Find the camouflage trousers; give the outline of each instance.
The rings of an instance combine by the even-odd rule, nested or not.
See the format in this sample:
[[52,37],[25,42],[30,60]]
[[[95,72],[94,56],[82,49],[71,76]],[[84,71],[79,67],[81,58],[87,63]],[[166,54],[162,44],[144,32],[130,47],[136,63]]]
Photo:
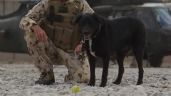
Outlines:
[[53,70],[53,65],[61,63],[61,64],[65,64],[68,70],[68,74],[65,77],[65,81],[69,81],[84,82],[88,82],[90,77],[90,72],[88,60],[86,54],[82,53],[81,58],[74,58],[72,55],[74,54],[70,54],[55,46],[50,39],[44,42],[38,42],[36,38],[34,33],[31,31],[27,31],[29,32],[25,32],[25,38],[29,52],[29,53],[33,58],[34,62],[35,60],[35,65],[39,70],[41,72],[47,72]]

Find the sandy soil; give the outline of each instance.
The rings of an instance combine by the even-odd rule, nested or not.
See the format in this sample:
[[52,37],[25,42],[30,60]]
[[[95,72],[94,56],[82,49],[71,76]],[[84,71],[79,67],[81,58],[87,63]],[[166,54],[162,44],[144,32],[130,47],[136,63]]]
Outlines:
[[137,72],[138,72],[137,68],[125,68],[125,73],[121,84],[120,85],[116,85],[112,84],[112,81],[116,78],[117,72],[117,67],[115,66],[110,68],[109,71],[108,82],[107,86],[103,88],[99,87],[101,74],[101,69],[97,67],[96,74],[97,72],[96,78],[97,76],[96,86],[94,87],[87,86],[86,84],[80,84],[72,83],[74,84],[68,83],[64,83],[63,80],[64,77],[67,72],[66,68],[63,66],[54,66],[55,77],[56,79],[56,83],[52,85],[47,86],[43,85],[36,85],[35,86],[34,81],[38,78],[39,74],[36,68],[31,64],[1,64],[0,67],[0,96],[74,96],[76,95],[72,94],[70,88],[74,85],[79,85],[81,89],[81,92],[76,96],[171,96],[171,69],[169,68],[145,68],[144,79],[144,84],[140,86],[136,86],[137,76],[138,76]]

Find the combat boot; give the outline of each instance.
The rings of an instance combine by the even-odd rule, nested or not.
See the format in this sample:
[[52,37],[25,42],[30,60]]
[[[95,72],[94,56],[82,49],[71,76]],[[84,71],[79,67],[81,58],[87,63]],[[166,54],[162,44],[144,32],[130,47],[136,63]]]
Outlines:
[[48,71],[50,72],[45,72],[41,73],[40,77],[35,83],[35,84],[39,84],[48,85],[53,84],[55,81],[54,75],[53,71]]

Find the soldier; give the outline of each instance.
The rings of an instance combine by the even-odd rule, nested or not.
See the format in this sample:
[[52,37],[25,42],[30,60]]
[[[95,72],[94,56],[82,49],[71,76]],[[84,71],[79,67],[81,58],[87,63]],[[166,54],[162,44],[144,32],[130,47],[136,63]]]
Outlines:
[[88,82],[90,77],[88,60],[84,51],[80,53],[78,57],[74,59],[74,48],[78,51],[80,50],[81,46],[81,44],[79,44],[80,40],[80,35],[77,29],[78,29],[77,26],[72,24],[72,20],[77,14],[82,13],[91,13],[95,12],[93,11],[85,0],[42,0],[28,12],[28,14],[23,17],[20,23],[20,28],[24,30],[25,31],[25,35],[24,37],[26,41],[29,53],[33,58],[35,62],[36,67],[38,68],[41,73],[39,79],[34,83],[39,84],[43,84],[48,85],[54,83],[55,81],[53,69],[53,65],[57,63],[64,64],[65,64],[68,70],[68,75],[65,76],[65,81],[68,81],[73,80],[77,82]]

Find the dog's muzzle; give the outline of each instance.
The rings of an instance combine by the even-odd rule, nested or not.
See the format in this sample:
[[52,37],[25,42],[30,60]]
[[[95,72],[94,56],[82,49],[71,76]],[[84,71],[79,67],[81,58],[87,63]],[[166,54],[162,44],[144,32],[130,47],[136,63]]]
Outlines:
[[84,40],[88,40],[91,39],[91,35],[90,32],[84,32],[82,33],[83,35]]

